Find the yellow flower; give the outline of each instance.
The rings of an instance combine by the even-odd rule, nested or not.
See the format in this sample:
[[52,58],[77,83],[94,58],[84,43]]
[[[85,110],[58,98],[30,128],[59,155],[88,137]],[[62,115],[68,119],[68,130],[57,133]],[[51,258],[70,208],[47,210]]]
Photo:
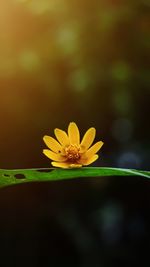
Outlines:
[[49,159],[54,160],[51,163],[53,166],[63,168],[80,168],[80,167],[88,165],[92,163],[98,159],[98,155],[96,154],[100,149],[102,147],[103,143],[104,142],[100,141],[91,146],[95,138],[96,131],[93,127],[87,130],[87,131],[83,137],[82,141],[80,143],[80,135],[79,130],[77,126],[74,122],[71,122],[68,127],[68,134],[64,131],[57,128],[54,131],[56,137],[58,141],[57,141],[52,137],[48,136],[44,136],[43,140],[49,149],[44,149],[43,152]]

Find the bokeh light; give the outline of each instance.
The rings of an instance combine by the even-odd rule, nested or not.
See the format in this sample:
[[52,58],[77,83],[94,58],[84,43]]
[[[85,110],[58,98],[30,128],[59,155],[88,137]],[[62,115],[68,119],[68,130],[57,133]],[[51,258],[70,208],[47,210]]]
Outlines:
[[[44,134],[52,134],[55,127],[66,128],[70,121],[76,121],[82,132],[94,125],[97,129],[97,139],[102,139],[105,143],[101,157],[97,164],[101,166],[121,166],[120,161],[123,156],[118,161],[118,155],[129,155],[127,151],[131,151],[141,161],[136,161],[136,168],[148,168],[148,154],[150,129],[146,116],[149,112],[149,84],[150,86],[148,63],[149,45],[148,36],[150,21],[148,15],[148,1],[99,1],[37,0],[2,0],[0,4],[0,55],[1,59],[0,72],[0,121],[2,126],[0,138],[1,150],[1,167],[6,168],[44,167],[49,166],[49,162],[43,157],[41,152],[43,147],[42,138]],[[133,140],[141,146],[140,155],[138,148],[133,151],[131,147]],[[131,167],[130,160],[126,162],[126,167]]]

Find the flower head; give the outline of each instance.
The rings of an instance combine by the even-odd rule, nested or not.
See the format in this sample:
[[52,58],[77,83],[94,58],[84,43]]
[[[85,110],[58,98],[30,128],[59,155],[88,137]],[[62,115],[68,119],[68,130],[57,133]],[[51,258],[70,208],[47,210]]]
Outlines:
[[93,145],[92,144],[95,138],[96,131],[95,128],[89,128],[83,137],[82,141],[80,143],[80,135],[79,130],[77,126],[74,122],[71,122],[68,127],[68,134],[64,131],[57,128],[54,131],[57,140],[52,137],[48,136],[44,136],[43,140],[49,149],[44,149],[43,152],[49,159],[53,160],[51,163],[53,166],[63,168],[80,168],[80,167],[89,165],[98,159],[98,155],[96,153],[99,151],[103,144],[102,140],[98,142]]

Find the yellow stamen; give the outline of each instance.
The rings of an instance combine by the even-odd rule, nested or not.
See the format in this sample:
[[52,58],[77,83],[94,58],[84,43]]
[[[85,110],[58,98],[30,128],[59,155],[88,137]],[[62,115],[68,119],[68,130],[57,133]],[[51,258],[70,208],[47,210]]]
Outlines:
[[79,148],[75,145],[70,145],[69,147],[65,148],[65,153],[68,160],[68,161],[72,162],[76,162],[79,158],[80,160],[80,152],[79,154],[80,149],[81,148]]

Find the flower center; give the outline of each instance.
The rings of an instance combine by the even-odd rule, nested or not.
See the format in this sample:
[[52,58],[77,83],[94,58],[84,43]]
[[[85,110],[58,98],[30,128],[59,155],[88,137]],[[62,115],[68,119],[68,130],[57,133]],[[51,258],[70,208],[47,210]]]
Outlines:
[[72,162],[76,162],[79,158],[80,160],[80,152],[79,154],[80,149],[75,145],[71,145],[65,149],[65,152],[68,160]]

